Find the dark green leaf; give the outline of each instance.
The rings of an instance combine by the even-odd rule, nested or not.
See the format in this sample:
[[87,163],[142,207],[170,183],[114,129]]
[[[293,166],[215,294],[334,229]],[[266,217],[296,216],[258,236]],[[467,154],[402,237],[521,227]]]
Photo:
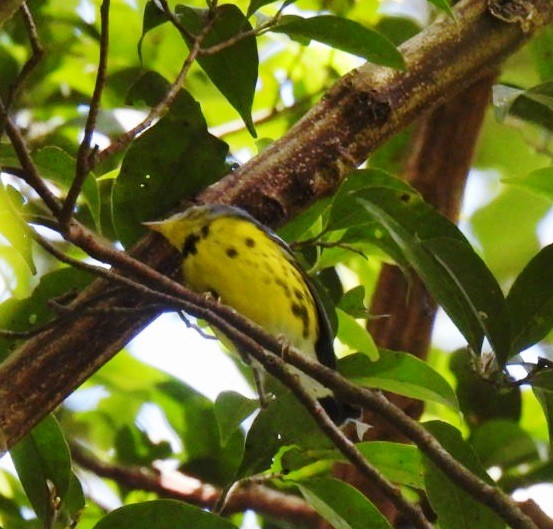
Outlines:
[[366,318],[368,314],[368,310],[365,306],[364,303],[366,295],[365,292],[365,288],[363,285],[359,285],[344,293],[338,305],[339,308],[350,315],[355,318]]
[[356,206],[352,201],[352,193],[363,190],[369,191],[373,188],[378,188],[383,187],[402,192],[414,193],[414,191],[410,186],[401,180],[394,177],[388,173],[379,169],[364,169],[353,171],[344,181],[334,196],[325,228],[325,231],[339,230],[374,223],[373,217],[367,213],[365,209],[361,206]]
[[[241,39],[230,46],[225,47],[216,53],[198,55],[197,61],[215,85],[240,115],[252,136],[257,137],[251,115],[252,106],[258,74],[259,63],[256,38],[252,35]],[[202,48],[205,49],[222,44],[240,34],[250,31],[252,27],[245,16],[235,4],[224,4],[217,7],[213,24],[202,42]],[[202,11],[183,5],[176,5],[176,11],[177,17],[184,27],[194,34],[198,34],[203,26],[208,23],[207,10]]]
[[501,364],[507,359],[509,350],[509,322],[506,315],[505,302],[500,288],[492,274],[456,226],[425,203],[419,195],[413,192],[399,192],[387,186],[356,192],[360,202],[382,225],[402,251],[406,259],[417,272],[431,292],[463,334],[474,351],[479,353],[486,335]]
[[372,362],[364,355],[356,354],[347,356],[339,361],[339,370],[341,374],[350,380],[360,385],[382,389],[414,398],[437,402],[458,411],[458,404],[453,390],[442,376],[423,361],[409,354],[385,349],[379,349],[380,357],[376,362]]
[[512,333],[513,337],[511,351],[513,355],[529,347],[545,337],[553,326],[553,244],[542,249],[526,266],[516,279],[507,296],[507,305],[511,318]]
[[503,179],[502,182],[516,186],[523,187],[542,196],[544,196],[550,200],[553,200],[553,167],[546,167],[541,169],[536,170],[521,178],[511,178]]
[[[479,527],[489,529],[503,529],[506,525],[495,513],[450,481],[448,477],[424,456],[425,478],[427,495],[431,505],[438,516],[438,522],[441,529],[462,529]],[[423,424],[438,440],[451,455],[460,462],[470,471],[491,484],[491,480],[481,466],[470,446],[462,438],[460,432],[448,424],[438,421]]]
[[[228,150],[228,146],[210,134],[198,104],[186,91],[181,90],[168,114],[134,141],[127,151],[123,160],[120,173],[113,187],[113,213],[114,223],[118,236],[126,247],[135,242],[144,231],[141,222],[153,220],[165,215],[185,198],[190,197],[222,176],[226,169],[225,160]],[[130,102],[144,101],[148,106],[154,106],[169,87],[166,81],[155,73],[148,73],[142,77],[129,94]]]
[[553,82],[546,82],[531,88],[524,93],[524,96],[527,98],[537,102],[550,110],[553,110]]
[[472,431],[469,441],[483,465],[487,468],[498,466],[504,468],[539,459],[536,445],[528,433],[523,430],[516,422],[503,419],[489,420]]
[[[35,163],[39,169],[42,176],[57,184],[64,190],[68,190],[72,184],[75,174],[75,159],[62,149],[56,146],[47,146],[38,150],[33,157]],[[100,210],[99,193],[94,175],[90,173],[85,180],[82,190],[82,195],[96,225],[99,226],[99,214]]]
[[234,525],[226,519],[201,509],[176,500],[157,500],[124,506],[110,513],[96,524],[92,529],[173,529],[177,528],[182,529],[237,529]]
[[53,416],[47,416],[28,434],[12,448],[10,452],[20,480],[37,516],[44,521],[52,520],[55,507],[55,498],[59,497],[63,502],[69,489],[71,477],[71,461],[68,446],[57,422]]
[[369,527],[373,529],[391,529],[389,523],[373,504],[360,492],[352,486],[334,478],[314,478],[297,483],[299,489],[306,500],[334,529],[365,529]]
[[479,361],[478,357],[471,358],[470,351],[460,350],[451,354],[450,368],[457,379],[457,395],[461,409],[467,422],[471,426],[478,426],[492,419],[510,419],[516,422],[520,419],[521,409],[521,395],[520,388],[516,387],[501,388],[492,381],[482,378],[473,364]]
[[[290,392],[280,394],[264,408],[260,412],[256,417],[247,435],[245,452],[240,471],[239,478],[265,471],[270,468],[274,456],[282,447],[295,445],[301,449],[326,449],[330,447],[330,441],[321,433],[314,420],[304,408]],[[293,469],[287,467],[286,472]]]
[[337,307],[336,312],[338,319],[338,332],[337,336],[341,342],[348,346],[354,351],[364,353],[370,360],[375,361],[379,358],[379,353],[372,337],[367,330],[361,325],[350,315]]
[[277,25],[272,27],[271,31],[286,34],[293,38],[319,41],[330,46],[367,59],[368,61],[398,69],[405,69],[405,64],[403,58],[394,45],[384,36],[354,21],[332,15],[326,15],[304,18],[293,15],[281,17]]
[[224,446],[228,441],[231,435],[240,427],[241,423],[259,407],[259,401],[256,399],[249,399],[238,393],[233,391],[225,391],[219,394],[214,405],[214,411],[218,426],[221,443]]
[[243,455],[244,447],[244,435],[240,429],[236,429],[232,432],[224,445],[220,442],[219,431],[214,411],[214,406],[211,401],[189,386],[177,380],[169,380],[155,384],[156,391],[151,397],[151,401],[163,409],[171,426],[180,437],[183,445],[183,453],[181,467],[188,474],[201,476],[208,482],[223,486],[228,485],[234,478]]

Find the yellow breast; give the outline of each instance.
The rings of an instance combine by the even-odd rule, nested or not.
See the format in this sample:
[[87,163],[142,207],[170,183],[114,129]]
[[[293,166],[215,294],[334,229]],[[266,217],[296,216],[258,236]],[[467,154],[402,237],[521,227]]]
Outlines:
[[188,286],[195,291],[209,291],[225,304],[230,306],[262,327],[268,332],[277,336],[283,335],[293,345],[307,354],[315,356],[315,345],[319,331],[317,311],[314,300],[300,272],[290,261],[282,248],[255,224],[239,218],[217,217],[198,232],[190,235],[183,245],[183,275]]

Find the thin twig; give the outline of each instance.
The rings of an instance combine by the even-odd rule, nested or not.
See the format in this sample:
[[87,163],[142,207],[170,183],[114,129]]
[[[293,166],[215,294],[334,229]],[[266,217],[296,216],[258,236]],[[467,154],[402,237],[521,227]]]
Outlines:
[[5,122],[5,131],[15,151],[22,166],[22,177],[24,181],[34,189],[54,216],[58,217],[61,211],[61,205],[58,199],[50,190],[40,175],[38,169],[34,163],[19,129],[13,122],[9,116],[7,110],[1,97],[0,98],[0,123]]
[[496,486],[491,485],[473,474],[454,458],[447,451],[424,427],[410,417],[402,410],[393,404],[380,392],[357,386],[351,383],[329,368],[308,359],[292,349],[287,355],[287,361],[334,391],[336,395],[345,401],[372,410],[418,446],[421,451],[457,485],[467,492],[478,501],[486,505],[495,512],[513,528],[522,529],[536,529],[532,521],[522,513],[513,500]]
[[14,82],[6,98],[5,104],[7,109],[10,108],[18,93],[31,73],[38,64],[44,55],[44,49],[40,42],[36,25],[26,2],[22,2],[20,9],[27,32],[31,49],[31,55],[26,61]]
[[103,0],[100,10],[101,20],[101,28],[99,61],[94,90],[90,103],[82,141],[77,154],[75,175],[71,186],[67,194],[59,219],[61,226],[65,228],[68,221],[72,214],[83,185],[90,171],[91,161],[94,157],[95,152],[91,152],[91,144],[99,111],[101,98],[106,79],[107,64],[109,44],[109,18],[110,0]]
[[181,34],[185,40],[185,41],[190,42],[194,41],[195,36],[191,33],[184,27],[170,8],[166,0],[158,0],[165,14],[173,25]]
[[399,489],[379,472],[377,468],[367,461],[352,441],[347,438],[344,434],[332,421],[318,402],[305,388],[297,376],[290,372],[285,361],[281,358],[266,351],[259,350],[251,354],[272,374],[284,383],[296,396],[315,420],[320,428],[346,458],[395,505],[397,509],[410,519],[415,527],[423,529],[432,529],[432,525],[426,518],[420,506],[405,499]]
[[201,33],[194,39],[189,52],[185,60],[177,77],[171,86],[166,95],[156,106],[151,109],[147,117],[140,123],[130,130],[120,136],[105,149],[97,153],[91,162],[90,167],[103,161],[114,154],[123,150],[142,132],[157,120],[164,116],[178,95],[191,66],[198,54],[203,40],[213,25],[213,19],[210,19],[202,29]]

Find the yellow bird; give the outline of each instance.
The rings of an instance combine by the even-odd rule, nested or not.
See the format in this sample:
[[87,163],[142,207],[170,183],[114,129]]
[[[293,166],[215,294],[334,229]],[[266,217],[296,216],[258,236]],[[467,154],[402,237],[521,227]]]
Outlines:
[[[191,207],[186,211],[162,221],[145,223],[149,228],[161,234],[182,253],[182,270],[185,285],[196,292],[209,292],[222,303],[231,307],[260,326],[267,332],[288,342],[309,357],[329,367],[335,368],[336,362],[333,345],[333,335],[327,315],[315,288],[300,267],[286,243],[267,227],[239,208],[227,205],[203,205]],[[295,373],[299,373],[305,388],[319,400],[332,419],[339,424],[358,414],[356,409],[335,399],[330,390],[293,368]]]

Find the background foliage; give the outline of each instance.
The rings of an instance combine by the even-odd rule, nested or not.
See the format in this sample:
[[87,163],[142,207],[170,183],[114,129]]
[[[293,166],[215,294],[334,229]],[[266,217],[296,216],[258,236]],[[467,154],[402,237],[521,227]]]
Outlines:
[[[551,220],[553,141],[553,31],[549,27],[505,63],[484,125],[461,220],[462,232],[428,206],[414,190],[396,178],[409,145],[409,130],[398,135],[371,157],[366,168],[352,174],[333,198],[325,198],[280,231],[287,240],[324,242],[298,245],[303,262],[327,293],[344,355],[339,370],[354,382],[424,400],[426,428],[474,473],[490,480],[484,469],[497,468],[498,484],[507,491],[553,479],[548,429],[553,425],[553,384],[549,363],[553,309],[553,224]],[[244,506],[258,511],[257,524],[270,528],[313,524],[309,508],[301,515],[285,514],[299,497],[336,527],[389,527],[383,515],[353,487],[330,476],[331,465],[342,457],[293,397],[286,393],[257,416],[247,433],[240,425],[258,407],[256,402],[226,391],[214,403],[175,377],[148,367],[123,351],[77,390],[86,406],[61,406],[10,452],[19,478],[6,469],[0,473],[0,524],[7,528],[60,527],[97,528],[233,527],[242,524]],[[77,218],[99,234],[128,248],[144,233],[141,221],[158,219],[284,134],[338,77],[366,60],[401,69],[404,62],[394,47],[416,33],[448,6],[410,2],[398,16],[395,5],[374,0],[273,2],[256,0],[221,4],[203,46],[216,46],[251,28],[265,28],[193,63],[170,109],[125,149],[103,157],[87,178],[77,208]],[[69,189],[95,83],[101,39],[98,2],[49,0],[29,6],[45,53],[25,79],[18,78],[31,54],[27,28],[21,13],[6,22],[0,35],[0,94],[22,132],[43,178],[61,195]],[[190,36],[206,25],[206,6],[200,2],[173,6],[180,32],[154,2],[113,0],[110,7],[110,42],[105,84],[93,143],[104,149],[165,98],[193,43]],[[89,284],[93,276],[56,260],[32,240],[29,226],[47,225],[44,203],[17,177],[18,157],[5,137],[0,144],[0,164],[4,170],[0,190],[0,328],[21,332],[53,318],[52,301]],[[379,350],[361,325],[382,261],[415,269],[471,347],[451,354],[446,343],[435,344],[427,363],[401,351]],[[425,491],[443,529],[460,526],[503,527],[504,522],[453,484],[414,447],[384,441],[360,443],[361,452],[412,500]],[[290,501],[274,512],[253,496],[227,518],[200,510],[215,502],[208,485],[222,489],[254,476],[262,497],[270,492]],[[42,226],[39,232],[76,259],[85,256]],[[508,372],[530,383],[521,389],[501,374],[505,363],[523,366]],[[145,409],[164,418],[162,434],[144,422]],[[8,336],[0,338],[0,355],[4,360],[19,342]],[[181,486],[170,487],[158,478],[161,472],[182,477]],[[106,512],[113,503],[126,506],[112,513]],[[497,364],[488,362],[493,348]],[[285,6],[284,17],[272,18]]]

